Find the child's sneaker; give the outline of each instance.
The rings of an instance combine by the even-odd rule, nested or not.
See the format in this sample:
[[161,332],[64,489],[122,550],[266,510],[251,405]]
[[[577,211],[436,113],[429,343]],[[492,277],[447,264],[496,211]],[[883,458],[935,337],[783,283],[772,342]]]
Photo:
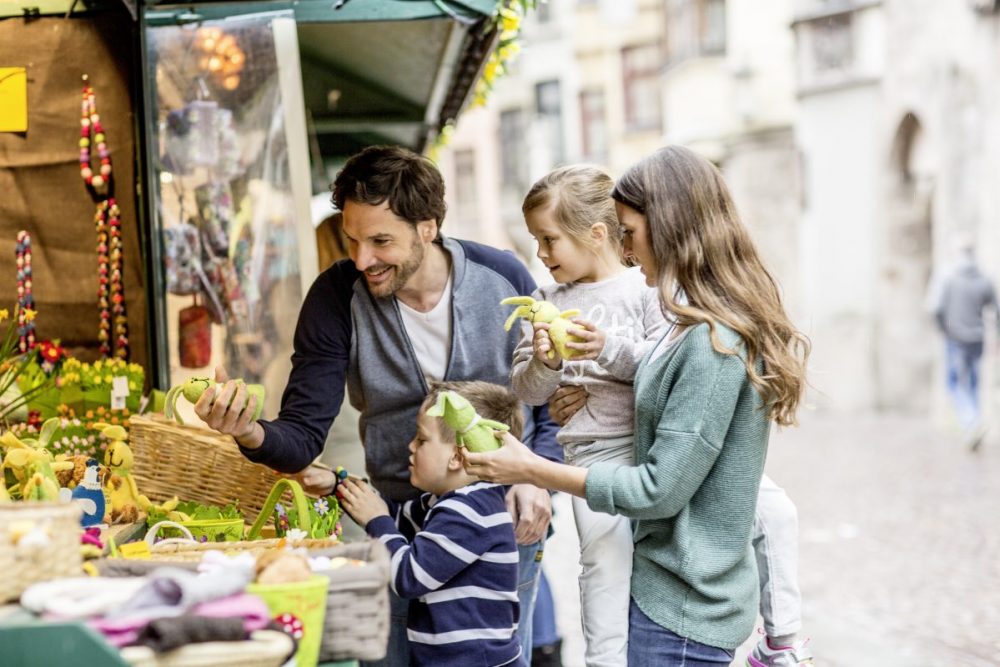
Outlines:
[[773,648],[769,643],[768,638],[764,635],[747,657],[746,667],[814,667],[813,655],[806,645],[808,640],[804,641],[788,647]]

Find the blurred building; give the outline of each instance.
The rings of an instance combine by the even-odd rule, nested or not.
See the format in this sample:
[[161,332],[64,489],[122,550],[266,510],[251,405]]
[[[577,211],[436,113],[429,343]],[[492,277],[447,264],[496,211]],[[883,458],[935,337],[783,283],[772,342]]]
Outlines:
[[1000,189],[992,186],[1000,167],[1000,123],[987,121],[1000,115],[1000,17],[992,0],[550,0],[526,23],[523,53],[509,74],[498,83],[487,108],[465,114],[441,163],[449,184],[449,233],[534,254],[534,246],[524,230],[518,204],[532,181],[557,164],[596,161],[616,173],[666,142],[686,144],[710,158],[724,171],[742,214],[782,287],[790,310],[814,343],[811,404],[836,409],[933,409],[942,413],[942,344],[927,310],[926,293],[933,271],[948,266],[953,239],[961,232],[975,236],[983,269],[993,275],[1000,259]]

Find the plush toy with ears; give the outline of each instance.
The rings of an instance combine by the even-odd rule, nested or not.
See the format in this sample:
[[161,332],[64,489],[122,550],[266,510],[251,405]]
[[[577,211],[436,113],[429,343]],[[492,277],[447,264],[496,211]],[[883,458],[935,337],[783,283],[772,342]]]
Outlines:
[[511,314],[505,323],[505,330],[509,331],[516,319],[522,317],[533,323],[549,323],[548,333],[555,349],[550,349],[547,355],[550,360],[558,353],[561,358],[568,360],[580,353],[566,346],[568,342],[584,342],[583,340],[568,333],[569,328],[576,326],[569,318],[580,315],[580,310],[572,309],[560,312],[557,306],[547,301],[538,301],[529,296],[519,296],[503,299],[500,305],[515,305],[519,306]]
[[[215,383],[207,377],[196,377],[188,380],[184,383],[170,389],[166,395],[165,406],[165,414],[168,419],[175,419],[180,425],[185,423],[176,409],[177,398],[182,394],[191,404],[196,403],[209,388],[214,386],[219,391],[224,385],[220,383]],[[245,385],[248,395],[247,402],[250,396],[256,396],[257,404],[252,418],[256,421],[260,417],[264,406],[265,392],[263,385],[257,384]],[[243,384],[242,380],[236,381]]]
[[447,425],[455,431],[457,444],[473,452],[484,452],[496,450],[502,445],[494,435],[494,431],[509,431],[508,425],[480,417],[468,400],[455,392],[446,391],[439,394],[437,402],[425,412],[429,416],[442,418]]

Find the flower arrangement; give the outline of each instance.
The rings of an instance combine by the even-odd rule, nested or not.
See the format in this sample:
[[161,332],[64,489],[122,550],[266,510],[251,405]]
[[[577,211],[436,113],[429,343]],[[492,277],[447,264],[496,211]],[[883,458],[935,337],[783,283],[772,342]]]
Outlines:
[[138,411],[146,376],[142,366],[118,358],[98,360],[92,363],[83,362],[67,354],[56,340],[40,342],[27,356],[27,361],[18,379],[18,385],[23,395],[32,392],[32,397],[27,403],[29,411],[36,412],[35,420],[41,420],[60,415],[60,406],[67,406],[80,414],[102,408],[106,410],[112,409],[112,392],[117,378],[123,377],[128,390],[124,406],[115,409],[126,409],[133,412]]
[[[112,410],[103,406],[85,411],[80,417],[70,406],[63,404],[57,407],[58,426],[48,443],[47,449],[55,455],[65,455],[70,456],[83,455],[102,460],[108,443],[101,436],[102,425],[126,425],[132,412],[126,408],[122,410]],[[19,438],[36,438],[40,427],[40,420],[37,413],[32,413],[27,422],[12,424],[9,429]]]
[[[342,534],[342,527],[340,523],[341,509],[338,501],[335,496],[332,495],[315,499],[309,506],[310,528],[306,537],[317,539],[323,539],[331,536],[338,537]],[[290,535],[290,526],[296,526],[300,525],[297,512],[293,507],[286,508],[282,503],[276,503],[274,513],[274,519],[275,533],[277,537],[285,537]]]
[[[498,79],[506,73],[510,64],[520,52],[521,47],[518,41],[521,32],[522,22],[528,11],[537,7],[538,0],[498,0],[494,13],[484,26],[487,32],[496,31],[498,38],[494,49],[487,59],[480,77],[474,86],[471,107],[475,108],[484,106]],[[450,121],[441,128],[434,142],[427,151],[429,157],[436,162],[441,149],[448,145],[454,132],[454,121]]]

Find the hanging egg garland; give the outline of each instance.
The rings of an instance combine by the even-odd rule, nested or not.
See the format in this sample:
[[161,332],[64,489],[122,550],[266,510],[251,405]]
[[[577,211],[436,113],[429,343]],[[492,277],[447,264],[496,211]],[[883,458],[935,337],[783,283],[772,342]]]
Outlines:
[[[80,153],[81,176],[88,186],[98,189],[110,183],[112,169],[110,156],[110,152],[107,146],[105,133],[96,109],[96,99],[93,89],[90,85],[88,76],[84,74],[81,108],[81,137],[79,141]],[[96,148],[100,162],[96,174],[91,164],[91,147]]]
[[31,247],[31,237],[29,233],[23,230],[18,232],[16,239],[16,255],[18,307],[17,311],[18,325],[18,351],[23,354],[35,348],[35,327],[34,323],[35,307],[32,290]]
[[[80,153],[81,175],[96,202],[95,222],[98,260],[98,303],[100,319],[98,337],[102,358],[114,356],[125,360],[129,358],[128,324],[127,319],[123,278],[124,272],[122,230],[119,207],[113,195],[112,165],[105,132],[96,109],[96,97],[87,75],[83,75],[84,84],[82,93]],[[91,164],[91,148],[97,149],[99,165],[96,174]]]

